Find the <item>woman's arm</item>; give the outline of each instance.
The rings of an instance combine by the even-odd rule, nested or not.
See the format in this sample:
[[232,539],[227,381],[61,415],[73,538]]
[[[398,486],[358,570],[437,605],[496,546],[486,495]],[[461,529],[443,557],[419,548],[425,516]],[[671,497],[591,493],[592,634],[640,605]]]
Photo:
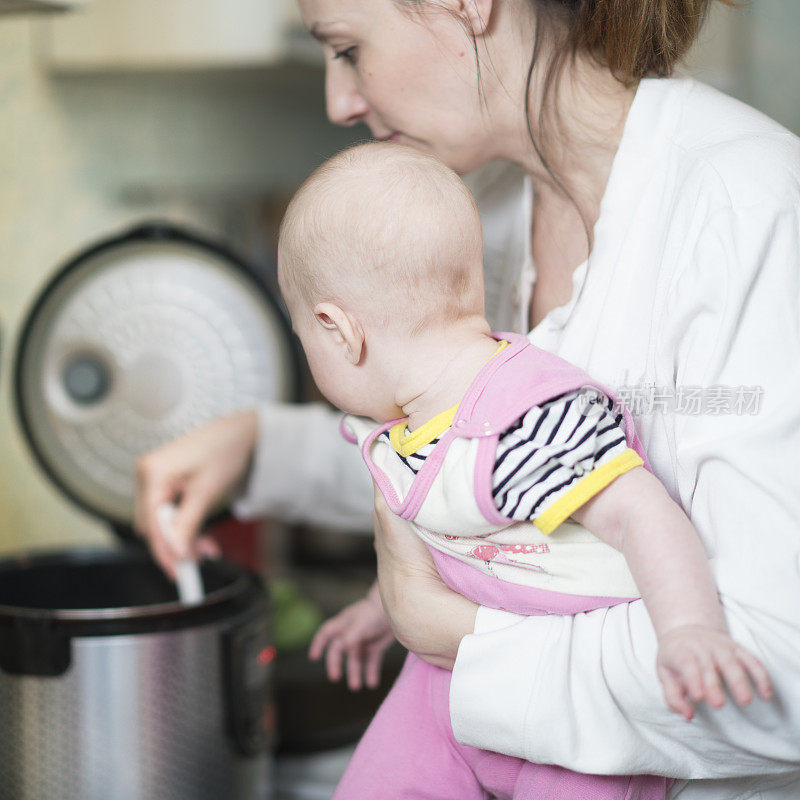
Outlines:
[[[234,512],[243,519],[269,515],[291,521],[318,523],[331,527],[369,531],[372,523],[372,493],[368,472],[364,468],[357,448],[344,440],[339,431],[340,415],[321,405],[270,404],[210,422],[143,456],[138,462],[135,528],[148,540],[156,559],[170,576],[176,556],[188,556],[204,518],[225,495],[237,494],[237,487],[247,483],[243,494],[234,505]],[[166,502],[178,505],[173,528],[175,541],[168,546],[158,524],[158,507]],[[210,551],[210,542],[201,542],[198,550]]]
[[343,439],[339,426],[342,414],[320,403],[303,405],[265,404],[258,409],[258,432],[252,465],[242,494],[233,507],[235,515],[245,519],[269,515],[286,521],[325,525],[329,528],[370,532],[372,527],[373,503],[372,483],[357,447]]

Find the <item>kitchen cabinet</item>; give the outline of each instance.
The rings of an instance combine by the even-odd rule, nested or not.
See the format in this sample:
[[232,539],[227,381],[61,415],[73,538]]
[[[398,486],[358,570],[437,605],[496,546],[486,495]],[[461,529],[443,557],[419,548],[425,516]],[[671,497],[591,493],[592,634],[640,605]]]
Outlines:
[[134,0],[95,0],[72,13],[43,21],[41,53],[45,67],[50,73],[71,73],[192,69],[245,68],[270,66],[291,59],[307,60],[318,58],[313,42],[303,30],[295,0]]

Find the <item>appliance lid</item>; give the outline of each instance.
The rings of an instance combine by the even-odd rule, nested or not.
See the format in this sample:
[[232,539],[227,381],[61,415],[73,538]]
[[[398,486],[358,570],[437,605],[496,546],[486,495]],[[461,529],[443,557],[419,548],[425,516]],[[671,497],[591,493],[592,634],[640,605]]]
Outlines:
[[132,525],[135,490],[135,463],[139,456],[205,422],[263,402],[297,399],[300,372],[297,348],[279,304],[247,266],[224,248],[169,224],[150,223],[96,244],[73,259],[46,286],[26,318],[17,349],[15,371],[15,404],[21,427],[35,456],[51,480],[75,502],[123,530]]

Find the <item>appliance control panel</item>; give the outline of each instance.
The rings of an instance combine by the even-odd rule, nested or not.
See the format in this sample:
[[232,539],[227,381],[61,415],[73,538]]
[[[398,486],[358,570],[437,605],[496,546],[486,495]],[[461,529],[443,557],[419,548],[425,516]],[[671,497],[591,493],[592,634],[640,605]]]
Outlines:
[[266,620],[258,619],[225,634],[223,639],[224,671],[226,686],[228,733],[235,748],[242,755],[253,756],[272,746],[275,734],[275,716],[271,691],[274,659],[276,655],[275,647],[269,642],[269,630]]

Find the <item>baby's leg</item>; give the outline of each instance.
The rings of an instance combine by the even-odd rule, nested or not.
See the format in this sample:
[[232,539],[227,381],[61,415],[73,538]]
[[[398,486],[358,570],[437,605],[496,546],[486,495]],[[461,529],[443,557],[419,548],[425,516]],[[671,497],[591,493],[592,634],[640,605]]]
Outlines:
[[402,671],[359,744],[333,796],[333,800],[370,800],[375,797],[396,800],[541,800],[664,800],[666,780],[649,776],[619,777],[581,775],[555,766],[537,765],[512,757],[462,745],[454,740],[449,715],[449,690],[451,673],[429,665],[410,653]]
[[484,800],[490,796],[482,788],[462,754],[462,748],[453,738],[449,723],[448,696],[450,674],[429,665],[410,653],[401,673],[360,742],[335,792],[333,800],[368,800],[382,798],[397,800]]
[[553,765],[538,765],[526,762],[519,773],[513,795],[514,800],[663,800],[672,781],[666,778],[646,775],[628,776],[610,776],[590,775],[573,772]]

